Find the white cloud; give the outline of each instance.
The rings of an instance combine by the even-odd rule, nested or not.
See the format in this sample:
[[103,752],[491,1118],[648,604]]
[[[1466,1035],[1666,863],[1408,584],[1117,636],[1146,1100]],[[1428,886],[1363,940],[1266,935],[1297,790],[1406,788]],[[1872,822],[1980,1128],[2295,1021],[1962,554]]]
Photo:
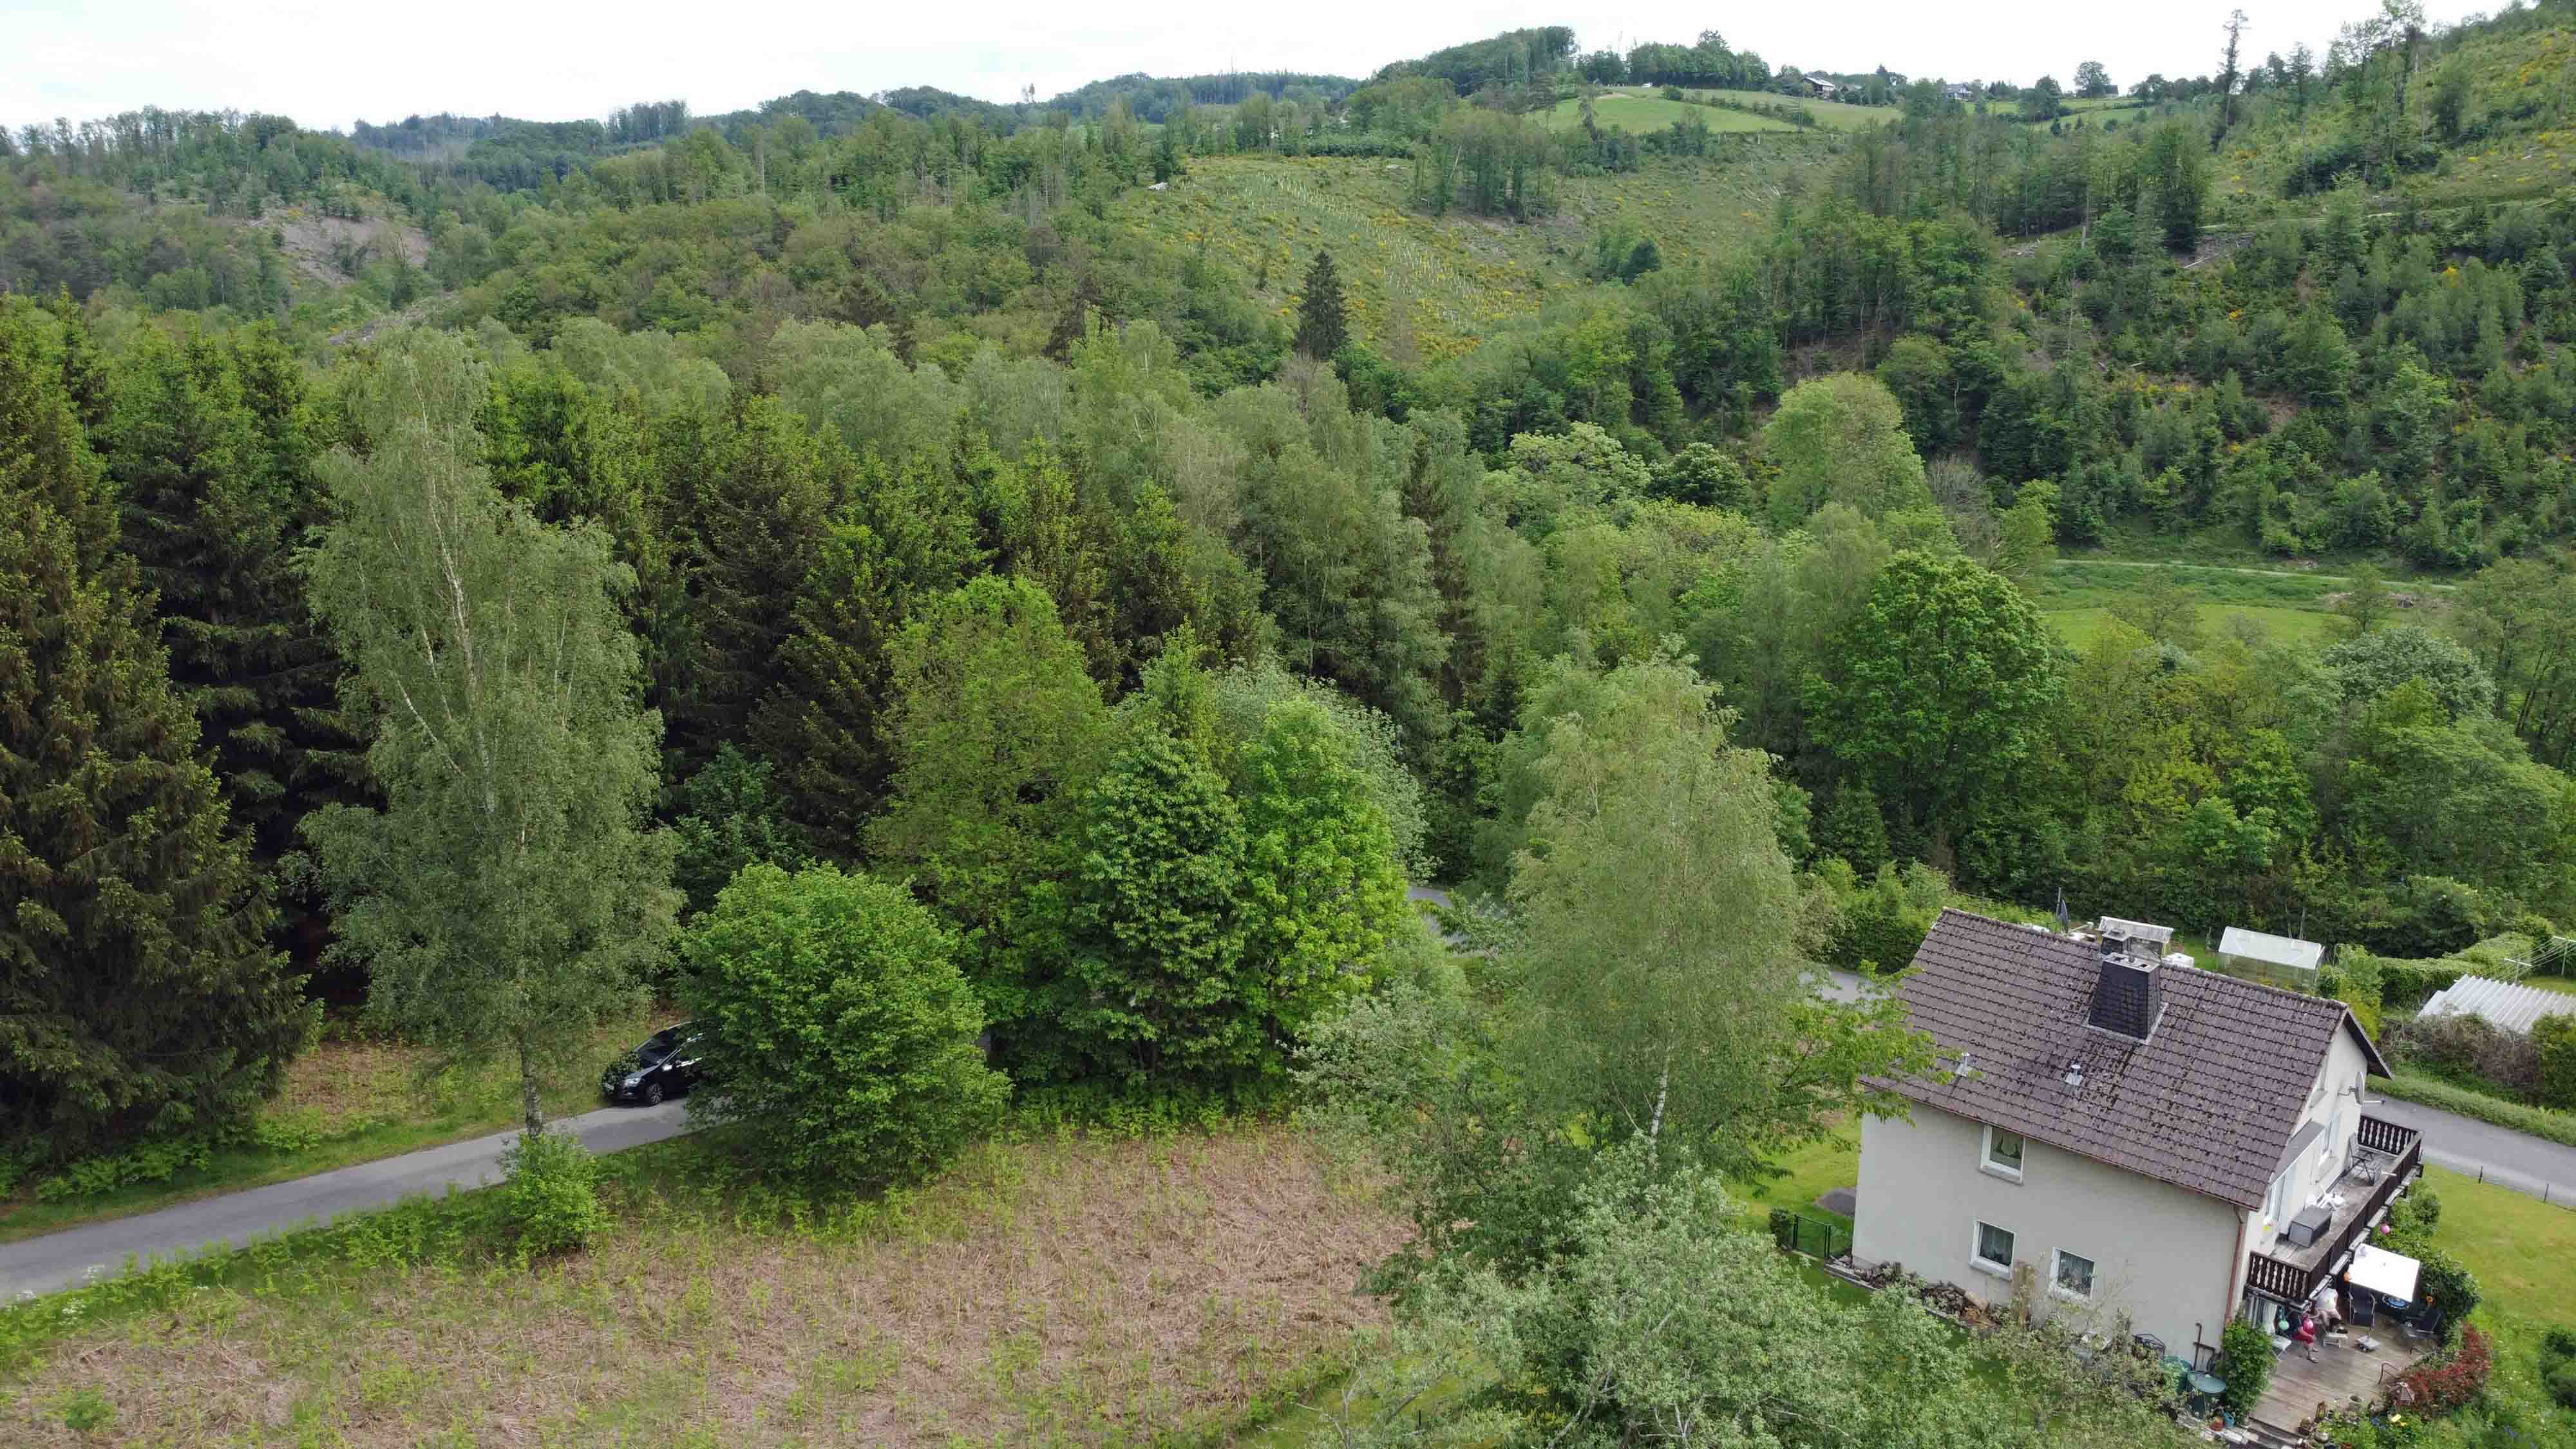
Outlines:
[[[144,105],[279,111],[317,128],[445,110],[555,120],[599,116],[630,101],[682,97],[702,114],[738,109],[797,89],[873,91],[922,84],[1003,101],[1033,83],[1043,97],[1122,72],[1176,75],[1239,69],[1364,74],[1387,62],[1516,26],[1574,22],[1585,50],[1652,40],[1686,41],[1717,19],[1729,42],[1771,62],[1842,71],[1882,65],[1916,74],[2029,81],[2045,71],[2067,81],[2079,60],[2101,59],[2123,85],[2153,70],[2176,76],[2215,71],[2227,0],[2148,6],[2069,6],[2021,0],[1967,7],[1880,0],[1763,9],[1728,21],[1701,5],[1647,2],[1593,15],[1565,3],[1395,4],[1332,0],[1250,9],[1151,0],[1087,9],[1017,0],[975,5],[780,3],[735,7],[653,0],[593,7],[520,0],[455,0],[436,6],[380,6],[288,0],[0,0],[0,122],[96,117]],[[2305,40],[2321,52],[2339,24],[2368,8],[2359,0],[2295,0],[2252,12],[2248,60]]]

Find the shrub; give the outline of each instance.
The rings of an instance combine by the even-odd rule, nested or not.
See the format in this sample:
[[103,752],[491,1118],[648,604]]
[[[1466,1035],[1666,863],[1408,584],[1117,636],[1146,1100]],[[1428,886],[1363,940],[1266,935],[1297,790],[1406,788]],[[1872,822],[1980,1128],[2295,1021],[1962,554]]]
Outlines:
[[494,1203],[502,1226],[522,1260],[580,1250],[608,1224],[597,1194],[598,1162],[572,1133],[558,1130],[522,1135],[502,1155],[504,1181]]
[[2530,1036],[2537,1058],[2536,1093],[2541,1105],[2562,1110],[2576,1110],[2576,1014],[2553,1014],[2534,1024]]
[[2487,1337],[2473,1326],[2464,1326],[2458,1348],[2440,1358],[2420,1364],[2401,1377],[2400,1383],[2412,1390],[2415,1410],[2428,1415],[2446,1414],[2466,1405],[2484,1389],[2494,1367]]
[[209,1162],[213,1142],[205,1135],[142,1143],[121,1153],[81,1159],[36,1182],[36,1196],[43,1203],[102,1196],[128,1186],[168,1180],[183,1170],[203,1169]]
[[2398,1232],[2428,1232],[2438,1224],[2443,1206],[2438,1195],[2428,1188],[2418,1187],[2390,1207],[2391,1230]]
[[86,1435],[107,1428],[117,1416],[116,1408],[95,1388],[83,1388],[65,1396],[57,1405],[62,1424],[73,1432]]
[[2540,1081],[2540,1054],[2529,1037],[2499,1029],[2479,1016],[2448,1014],[2416,1019],[2389,1033],[2388,1045],[2398,1058],[2469,1086],[2488,1083],[2527,1100],[2536,1095]]
[[2560,1406],[2576,1411],[2576,1362],[2562,1362],[2546,1372],[2545,1381],[2549,1394]]
[[745,866],[686,940],[684,996],[702,1030],[715,1081],[690,1101],[693,1116],[746,1127],[733,1140],[757,1168],[819,1187],[872,1186],[924,1176],[942,1166],[998,1117],[1007,1097],[1007,1079],[986,1068],[976,1041],[985,1021],[979,1003],[954,962],[955,942],[933,917],[898,886],[820,866],[792,873],[769,863]]
[[2240,1415],[2249,1412],[2266,1391],[2275,1365],[2270,1335],[2251,1323],[2237,1319],[2228,1323],[2222,1335],[2221,1349],[2211,1370],[2227,1384],[2222,1400],[2230,1410]]

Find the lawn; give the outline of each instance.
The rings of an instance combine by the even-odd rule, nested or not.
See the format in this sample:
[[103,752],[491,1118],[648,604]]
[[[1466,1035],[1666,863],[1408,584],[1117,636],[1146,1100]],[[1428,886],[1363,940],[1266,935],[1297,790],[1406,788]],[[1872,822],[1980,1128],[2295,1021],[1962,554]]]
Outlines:
[[1858,1178],[1859,1136],[1857,1125],[1845,1124],[1825,1139],[1784,1155],[1773,1163],[1785,1175],[1761,1181],[1733,1184],[1734,1192],[1748,1204],[1747,1216],[1757,1224],[1766,1223],[1769,1209],[1783,1208],[1850,1226],[1851,1219],[1814,1206],[1816,1199],[1829,1190],[1856,1186]]
[[498,1263],[330,1271],[269,1289],[236,1280],[147,1318],[107,1319],[57,1344],[40,1367],[0,1381],[0,1442],[47,1447],[89,1443],[61,1422],[72,1396],[93,1392],[113,1410],[113,1435],[137,1443],[673,1445],[1134,1443],[1198,1439],[1225,1428],[1261,1399],[1296,1385],[1384,1311],[1354,1285],[1401,1238],[1402,1224],[1333,1176],[1305,1139],[1280,1127],[1249,1127],[1216,1135],[1128,1141],[1079,1136],[985,1145],[934,1185],[848,1219],[782,1221],[702,1184],[705,1147],[667,1142],[608,1159],[618,1230],[584,1254],[522,1270]]
[[[2477,1277],[2484,1299],[2474,1318],[2495,1339],[2496,1369],[2489,1395],[2521,1410],[2543,1434],[2535,1443],[2576,1444],[2576,1413],[2553,1407],[2538,1380],[2539,1335],[2549,1326],[2570,1323],[2576,1298],[2576,1212],[2436,1167],[2427,1167],[2423,1187],[2439,1195],[2444,1209],[2434,1237]],[[2423,1442],[2434,1446],[2509,1442],[2477,1438],[2471,1416],[2436,1423]]]
[[[1715,132],[1795,131],[1796,127],[1786,120],[1719,107],[1667,100],[1650,93],[1606,92],[1595,98],[1595,120],[1605,130],[1615,125],[1637,134],[1665,130],[1676,123],[1696,118]],[[1582,101],[1571,97],[1545,113],[1544,121],[1551,130],[1563,131],[1580,128]]]
[[[515,1064],[496,1062],[480,1069],[424,1076],[428,1056],[418,1049],[339,1031],[290,1064],[282,1093],[263,1113],[272,1123],[293,1124],[313,1138],[312,1144],[296,1151],[245,1147],[215,1152],[205,1168],[184,1171],[165,1182],[133,1185],[102,1196],[51,1202],[37,1201],[32,1182],[0,1200],[0,1241],[15,1240],[84,1223],[145,1212],[210,1194],[260,1186],[506,1129],[521,1120]],[[609,1059],[673,1019],[668,1008],[658,1008],[608,1024],[572,1055],[544,1095],[548,1110],[560,1115],[598,1107],[598,1071]]]

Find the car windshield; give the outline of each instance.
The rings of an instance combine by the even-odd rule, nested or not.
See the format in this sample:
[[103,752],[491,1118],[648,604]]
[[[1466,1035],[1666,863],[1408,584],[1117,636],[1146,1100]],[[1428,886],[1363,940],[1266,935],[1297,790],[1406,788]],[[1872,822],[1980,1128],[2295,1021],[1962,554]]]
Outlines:
[[656,1034],[638,1049],[637,1056],[646,1063],[657,1062],[672,1055],[678,1043],[678,1032],[676,1028]]

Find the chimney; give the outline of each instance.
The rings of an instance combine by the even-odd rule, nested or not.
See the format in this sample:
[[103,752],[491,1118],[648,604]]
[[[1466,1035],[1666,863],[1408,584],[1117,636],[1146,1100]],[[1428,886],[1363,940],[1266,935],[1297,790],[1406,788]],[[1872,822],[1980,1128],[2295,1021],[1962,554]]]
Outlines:
[[2126,940],[2107,937],[2102,941],[2097,980],[2088,1014],[2089,1025],[2142,1042],[2150,1036],[2160,1015],[2162,964],[2152,955],[2131,954]]

